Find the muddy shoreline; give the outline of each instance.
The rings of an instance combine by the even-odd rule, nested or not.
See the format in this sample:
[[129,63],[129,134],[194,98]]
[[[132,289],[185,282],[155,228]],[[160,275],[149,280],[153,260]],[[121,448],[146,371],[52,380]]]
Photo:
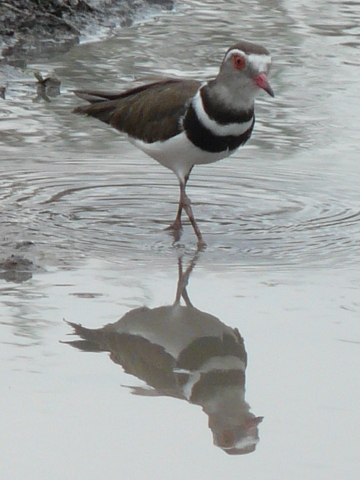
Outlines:
[[[92,35],[96,37],[99,33],[111,35],[118,28],[129,25],[137,18],[141,18],[143,13],[160,11],[173,8],[172,0],[60,0],[7,0],[0,3],[0,102],[6,102],[8,94],[16,78],[22,78],[29,62],[35,59],[47,60],[60,53],[65,53],[87,36]],[[32,278],[33,273],[42,270],[35,258],[33,242],[19,242],[14,245],[10,242],[7,249],[3,243],[0,258],[0,278],[8,282],[22,283]],[[60,94],[60,81],[53,74],[44,76],[39,72],[33,71],[35,77],[32,81],[37,95],[34,101],[42,100],[47,102],[51,101],[49,97],[54,97]]]
[[55,54],[66,52],[84,36],[91,31],[94,32],[98,29],[108,30],[110,34],[114,29],[131,24],[139,11],[149,9],[171,9],[173,5],[173,0],[45,0],[7,0],[0,3],[0,63],[22,68],[26,67],[28,61],[34,58],[50,58]]

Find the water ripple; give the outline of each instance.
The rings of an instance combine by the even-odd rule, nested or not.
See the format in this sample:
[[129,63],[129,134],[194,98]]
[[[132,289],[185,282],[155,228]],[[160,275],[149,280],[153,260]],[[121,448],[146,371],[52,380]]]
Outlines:
[[[9,248],[17,241],[33,242],[48,262],[91,255],[118,260],[121,256],[163,252],[173,248],[170,235],[163,230],[173,219],[177,208],[178,188],[174,177],[128,145],[109,128],[89,119],[83,119],[69,113],[78,101],[70,91],[74,88],[85,87],[125,88],[133,78],[151,74],[184,74],[188,77],[205,78],[215,75],[226,46],[246,33],[239,31],[239,4],[235,1],[225,2],[220,9],[214,0],[205,3],[199,0],[183,2],[174,14],[168,14],[149,24],[141,22],[103,42],[86,43],[75,48],[64,58],[54,59],[51,66],[62,80],[62,94],[49,104],[34,102],[35,81],[25,78],[13,83],[1,115],[3,140],[0,165],[2,228],[3,244]],[[358,186],[360,171],[358,159],[359,101],[357,76],[359,63],[357,52],[360,36],[357,18],[358,1],[334,1],[328,9],[325,0],[320,19],[321,3],[242,2],[240,15],[250,21],[252,40],[262,43],[266,32],[266,45],[274,55],[272,82],[277,94],[274,100],[262,95],[257,104],[257,124],[250,144],[231,159],[212,166],[194,169],[188,189],[199,224],[208,243],[207,257],[222,262],[225,252],[228,264],[239,262],[252,266],[267,264],[277,267],[287,265],[326,265],[358,262],[360,240]],[[195,237],[187,224],[181,243],[195,249]],[[176,32],[176,41],[164,41]],[[42,72],[45,65],[33,65]]]
[[[102,175],[93,175],[85,186],[83,177],[79,186],[77,175],[57,176],[17,171],[11,176],[5,176],[1,193],[2,209],[6,214],[2,227],[5,236],[10,238],[15,226],[23,225],[21,240],[36,243],[45,257],[62,257],[65,248],[70,256],[91,255],[107,258],[111,255],[114,259],[143,252],[162,252],[173,249],[171,236],[164,230],[176,212],[178,189],[175,179],[155,164],[150,166],[147,180],[141,172],[135,171],[133,165],[123,166],[115,181],[111,181],[114,173],[104,171]],[[246,178],[236,178],[230,165],[209,173],[202,171],[194,174],[189,184],[189,192],[199,224],[208,243],[209,256],[216,261],[226,253],[231,262],[241,261],[249,266],[266,263],[273,265],[324,265],[348,262],[352,264],[360,249],[360,206],[345,198],[329,198],[324,194],[298,193],[296,183],[276,180],[271,174],[261,174],[254,169]],[[182,244],[195,248],[195,238],[190,227],[186,224]]]

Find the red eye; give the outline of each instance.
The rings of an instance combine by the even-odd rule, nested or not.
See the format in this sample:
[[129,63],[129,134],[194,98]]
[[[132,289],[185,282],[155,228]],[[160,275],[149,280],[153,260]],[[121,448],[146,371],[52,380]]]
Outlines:
[[238,54],[235,54],[233,57],[233,66],[237,69],[243,69],[245,66],[245,59],[242,55]]
[[229,430],[226,430],[222,432],[220,439],[220,446],[229,448],[229,447],[233,446],[234,442],[234,437],[233,433]]

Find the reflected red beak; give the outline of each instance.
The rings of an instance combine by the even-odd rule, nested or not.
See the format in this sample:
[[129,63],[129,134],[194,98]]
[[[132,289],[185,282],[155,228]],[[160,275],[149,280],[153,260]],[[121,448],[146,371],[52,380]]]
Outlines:
[[259,75],[254,78],[255,84],[260,88],[266,91],[269,95],[273,97],[275,96],[273,90],[270,85],[266,75],[265,73],[260,73]]

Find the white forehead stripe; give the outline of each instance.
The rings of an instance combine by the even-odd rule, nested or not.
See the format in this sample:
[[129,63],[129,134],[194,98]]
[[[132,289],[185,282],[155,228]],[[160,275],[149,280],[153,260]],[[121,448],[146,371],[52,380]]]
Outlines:
[[267,54],[256,54],[252,53],[248,54],[239,49],[232,49],[226,54],[224,61],[226,61],[235,54],[239,54],[243,56],[247,61],[247,62],[251,64],[254,69],[259,72],[267,72],[268,69],[271,63],[271,56]]
[[202,100],[199,89],[192,102],[193,107],[200,122],[203,125],[215,135],[220,136],[226,136],[230,135],[235,136],[239,136],[245,133],[251,126],[253,122],[253,118],[246,122],[240,123],[230,123],[225,125],[219,124],[214,120],[209,117],[204,108]]
[[264,54],[258,55],[260,54],[251,54],[247,56],[249,62],[253,67],[255,69],[260,72],[267,72],[268,69],[271,63],[271,57],[268,55]]

